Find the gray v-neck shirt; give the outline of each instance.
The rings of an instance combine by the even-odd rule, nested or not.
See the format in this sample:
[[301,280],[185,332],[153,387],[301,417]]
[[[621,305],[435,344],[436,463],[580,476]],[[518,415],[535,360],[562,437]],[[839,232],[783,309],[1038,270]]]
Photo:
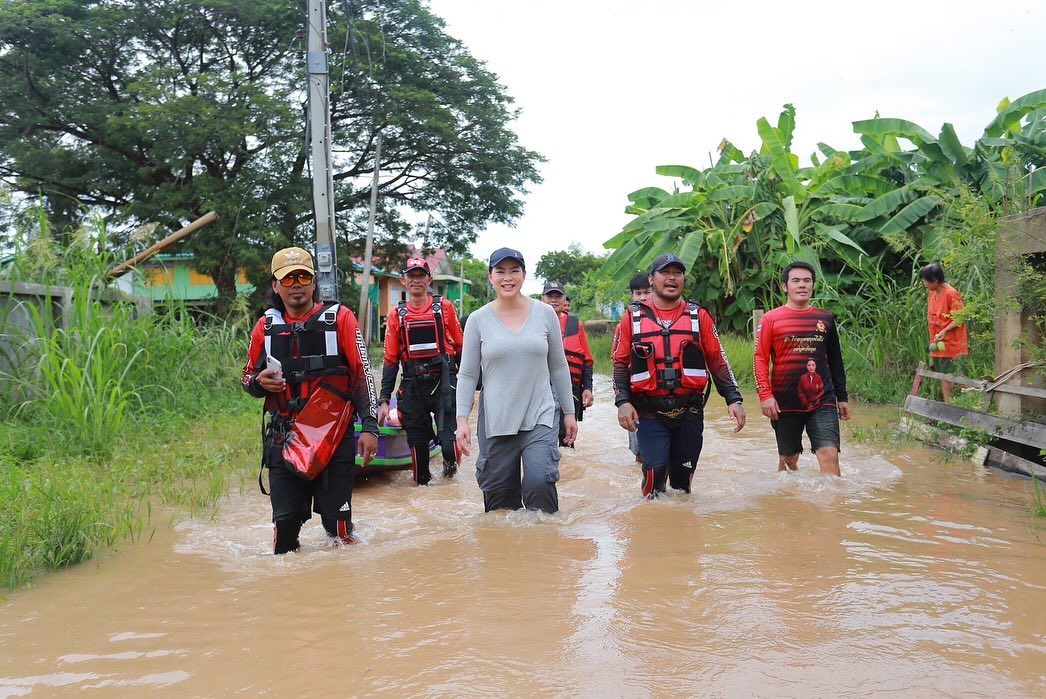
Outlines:
[[510,435],[534,429],[538,425],[559,428],[554,419],[557,402],[567,414],[575,413],[569,371],[564,352],[559,319],[550,305],[531,299],[532,304],[526,322],[516,333],[503,324],[489,303],[468,316],[465,329],[461,362],[457,378],[456,416],[466,418],[471,414],[477,382],[482,374],[481,413],[485,422],[485,432],[488,437]]

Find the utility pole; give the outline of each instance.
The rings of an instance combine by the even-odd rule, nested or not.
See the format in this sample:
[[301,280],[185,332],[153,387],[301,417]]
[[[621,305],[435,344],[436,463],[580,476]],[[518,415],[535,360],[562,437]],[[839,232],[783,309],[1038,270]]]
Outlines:
[[329,92],[328,48],[326,26],[326,0],[309,0],[307,53],[308,93],[308,119],[312,173],[313,204],[315,227],[317,279],[321,300],[327,302],[337,300],[336,239]]
[[365,342],[369,343],[370,335],[370,314],[368,306],[369,298],[369,290],[371,271],[373,238],[375,226],[377,199],[380,177],[380,160],[381,154],[382,132],[378,129],[375,140],[375,151],[374,168],[370,199],[370,207],[368,221],[368,227],[363,264],[362,280],[360,286],[360,298],[359,311],[360,321],[363,325]]

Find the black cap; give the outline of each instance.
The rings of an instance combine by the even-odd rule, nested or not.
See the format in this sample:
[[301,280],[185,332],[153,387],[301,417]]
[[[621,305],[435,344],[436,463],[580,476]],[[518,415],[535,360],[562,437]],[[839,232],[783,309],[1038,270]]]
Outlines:
[[506,259],[513,259],[519,261],[525,268],[525,262],[522,253],[512,248],[503,247],[496,250],[490,255],[488,269],[492,269]]
[[668,266],[675,265],[682,269],[682,271],[686,272],[686,267],[682,260],[673,254],[669,253],[660,256],[654,260],[650,267],[650,273],[662,270]]
[[543,289],[542,294],[557,293],[565,295],[565,291],[563,286],[560,282],[556,281],[549,281],[544,285]]

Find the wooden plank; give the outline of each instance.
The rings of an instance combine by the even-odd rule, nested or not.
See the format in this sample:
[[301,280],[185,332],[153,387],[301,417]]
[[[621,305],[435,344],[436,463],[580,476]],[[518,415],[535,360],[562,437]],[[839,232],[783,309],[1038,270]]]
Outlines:
[[1010,384],[1001,384],[993,388],[991,392],[999,392],[1046,399],[1046,389]]
[[986,464],[995,466],[1009,472],[1019,473],[1029,476],[1034,476],[1040,479],[1046,480],[1046,468],[1036,463],[997,448],[988,446],[987,450],[988,454]]
[[[984,389],[988,382],[981,380],[977,380],[958,375],[945,374],[920,368],[916,372],[918,376],[934,379],[949,381],[956,384]],[[1046,398],[1046,389],[1010,384],[1001,384],[994,387],[990,392],[998,392],[1042,398]],[[920,361],[920,367],[924,364]]]
[[909,395],[916,396],[918,393],[925,370],[925,362],[920,361],[918,365],[911,389]]
[[981,380],[977,380],[959,375],[946,374],[928,370],[923,370],[918,373],[923,377],[947,381],[964,386],[983,388],[985,382]]
[[1046,448],[1046,425],[1028,421],[1020,421],[991,415],[977,411],[909,395],[905,402],[905,410],[914,414],[960,427],[982,430],[989,435],[1042,449]]

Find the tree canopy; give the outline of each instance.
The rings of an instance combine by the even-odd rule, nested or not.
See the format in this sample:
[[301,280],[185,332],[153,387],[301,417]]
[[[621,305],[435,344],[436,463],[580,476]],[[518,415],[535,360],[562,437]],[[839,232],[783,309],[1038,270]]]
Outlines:
[[566,250],[551,251],[543,255],[538,261],[534,270],[536,276],[546,281],[558,281],[565,285],[577,286],[583,283],[586,273],[601,268],[608,255],[598,255],[584,251],[578,242],[572,242]]
[[[109,218],[110,246],[124,245],[128,229],[152,220],[171,230],[215,208],[223,220],[197,233],[185,244],[225,297],[233,294],[236,268],[246,267],[262,276],[273,247],[312,240],[310,178],[305,130],[305,4],[297,0],[94,0],[11,0],[0,5],[0,181],[14,191],[43,202],[56,229],[78,222],[91,208]],[[408,231],[403,209],[437,212],[445,224],[431,227],[423,245],[462,251],[488,222],[510,223],[521,214],[527,185],[538,182],[538,154],[521,146],[509,126],[517,111],[495,76],[444,30],[445,24],[417,0],[359,0],[330,4],[328,33],[335,192],[341,252],[358,253],[365,228],[377,131],[382,133],[378,254],[402,247],[399,237]]]

